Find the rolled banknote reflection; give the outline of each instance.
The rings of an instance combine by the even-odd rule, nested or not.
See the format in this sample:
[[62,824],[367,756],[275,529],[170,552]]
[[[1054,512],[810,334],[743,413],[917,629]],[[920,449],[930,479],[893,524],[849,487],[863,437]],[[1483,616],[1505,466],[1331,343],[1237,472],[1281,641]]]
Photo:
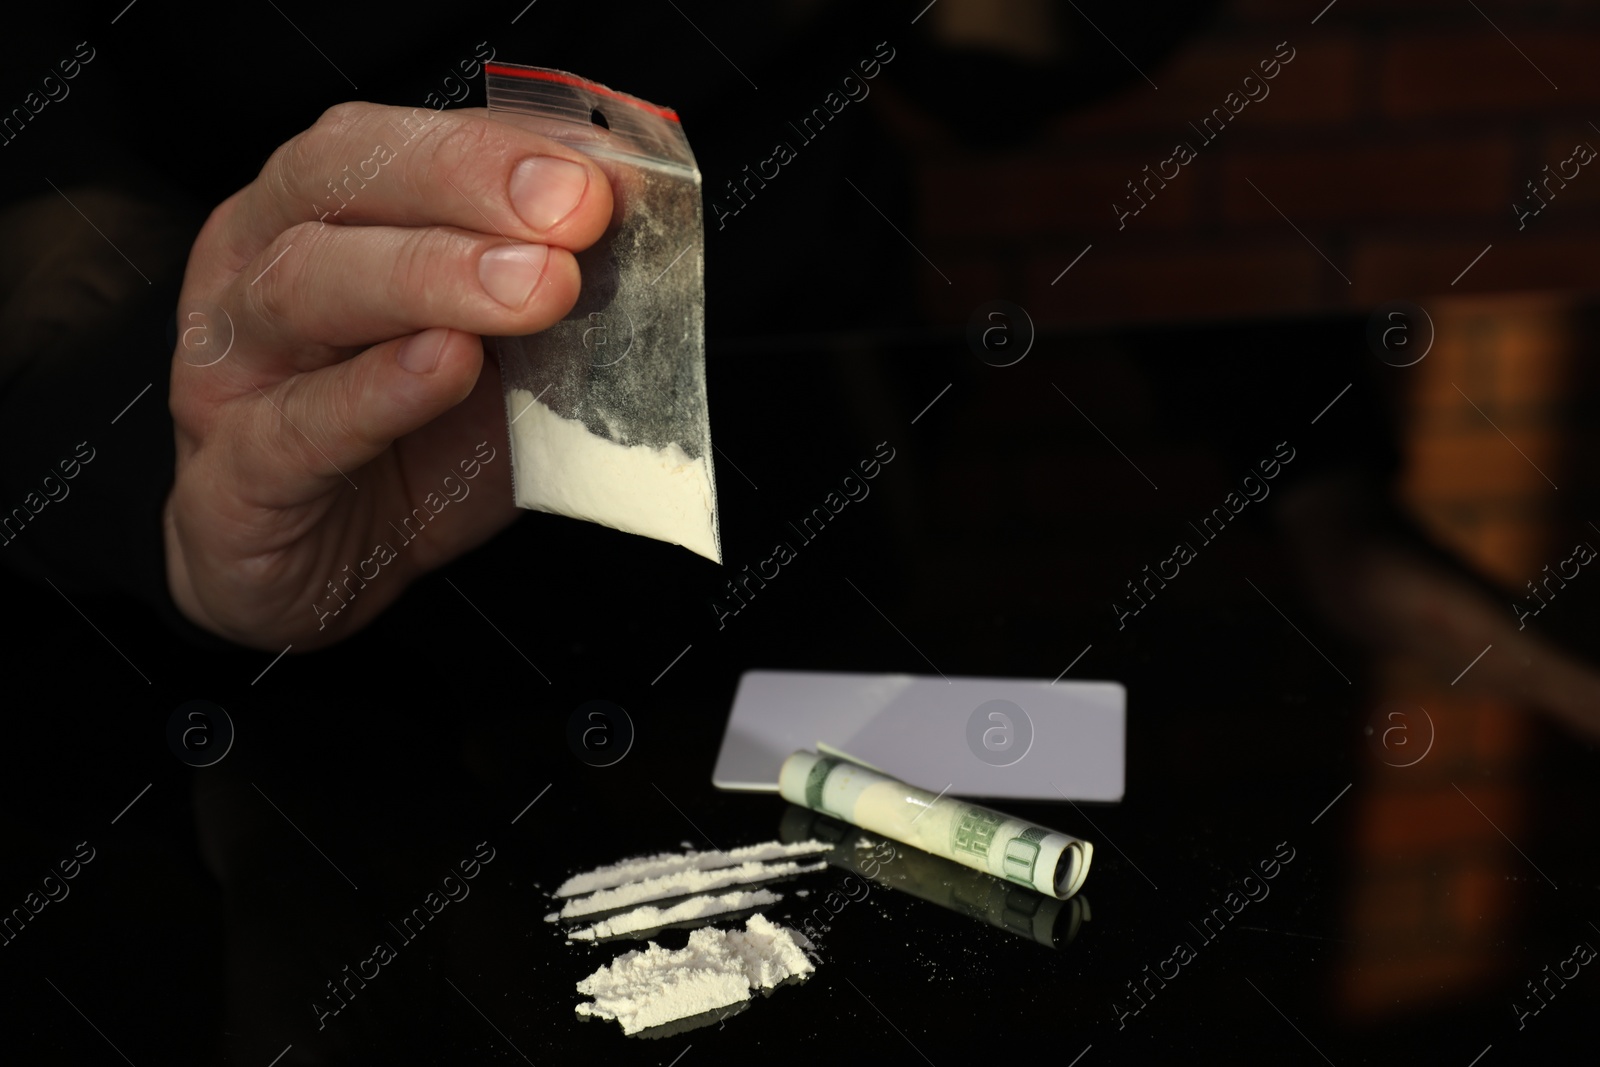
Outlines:
[[1062,900],[1072,897],[1081,887],[1089,871],[1094,846],[1088,842],[967,801],[936,795],[843,758],[799,750],[786,759],[780,771],[779,792],[789,802],[830,815],[914,847]]
[[890,861],[881,861],[886,838],[811,810],[791,805],[786,807],[779,829],[779,839],[785,843],[820,840],[836,846],[823,857],[830,864],[866,879],[1051,948],[1064,948],[1074,940],[1082,923],[1090,918],[1087,897],[1081,894],[1068,900],[1038,894],[1029,887],[1018,886],[914,848],[899,849]]

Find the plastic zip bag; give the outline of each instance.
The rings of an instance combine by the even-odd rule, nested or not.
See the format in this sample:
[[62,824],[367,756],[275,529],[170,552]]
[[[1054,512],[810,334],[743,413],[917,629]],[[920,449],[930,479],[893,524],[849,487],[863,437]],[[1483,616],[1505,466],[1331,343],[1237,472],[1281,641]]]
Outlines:
[[582,279],[578,302],[566,319],[535,335],[484,339],[498,358],[505,390],[517,506],[578,518],[679,545],[721,563],[720,540],[705,381],[701,174],[675,112],[561,71],[494,63],[485,65],[489,110],[518,116],[515,124],[577,149],[595,160],[610,180],[615,204],[611,224],[599,242],[576,256]]

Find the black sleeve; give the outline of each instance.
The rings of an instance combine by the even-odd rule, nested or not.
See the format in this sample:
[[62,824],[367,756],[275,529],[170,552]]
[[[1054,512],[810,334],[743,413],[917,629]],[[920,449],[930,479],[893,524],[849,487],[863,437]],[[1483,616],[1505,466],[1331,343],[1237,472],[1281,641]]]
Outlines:
[[187,253],[201,220],[198,211],[177,203],[159,201],[81,181],[22,201],[0,214],[0,454],[0,559],[9,570],[68,595],[124,593],[149,606],[175,630],[209,647],[229,647],[183,619],[167,592],[161,517],[174,474],[174,437],[167,402],[176,300]]

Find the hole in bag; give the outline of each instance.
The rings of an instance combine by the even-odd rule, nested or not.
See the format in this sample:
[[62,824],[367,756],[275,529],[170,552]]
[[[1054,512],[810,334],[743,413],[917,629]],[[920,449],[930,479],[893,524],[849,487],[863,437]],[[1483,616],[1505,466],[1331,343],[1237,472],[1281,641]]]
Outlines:
[[609,130],[609,123],[603,113],[597,108],[591,110],[589,118],[591,123],[605,129]]

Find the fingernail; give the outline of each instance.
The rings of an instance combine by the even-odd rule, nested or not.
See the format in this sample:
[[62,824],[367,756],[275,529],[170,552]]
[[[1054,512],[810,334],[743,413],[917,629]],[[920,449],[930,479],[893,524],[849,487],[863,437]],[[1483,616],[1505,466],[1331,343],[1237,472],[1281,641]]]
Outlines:
[[519,310],[524,306],[537,283],[541,280],[548,255],[548,247],[541,245],[526,244],[494,247],[480,257],[480,280],[486,291],[498,301],[510,308]]
[[412,336],[402,343],[396,354],[397,363],[406,371],[417,374],[427,374],[437,367],[443,348],[451,332],[447,329],[428,329]]
[[510,194],[514,207],[526,223],[535,229],[544,230],[554,226],[574,210],[583,196],[589,181],[588,171],[577,163],[554,157],[533,157],[522,162],[514,171],[510,184]]

